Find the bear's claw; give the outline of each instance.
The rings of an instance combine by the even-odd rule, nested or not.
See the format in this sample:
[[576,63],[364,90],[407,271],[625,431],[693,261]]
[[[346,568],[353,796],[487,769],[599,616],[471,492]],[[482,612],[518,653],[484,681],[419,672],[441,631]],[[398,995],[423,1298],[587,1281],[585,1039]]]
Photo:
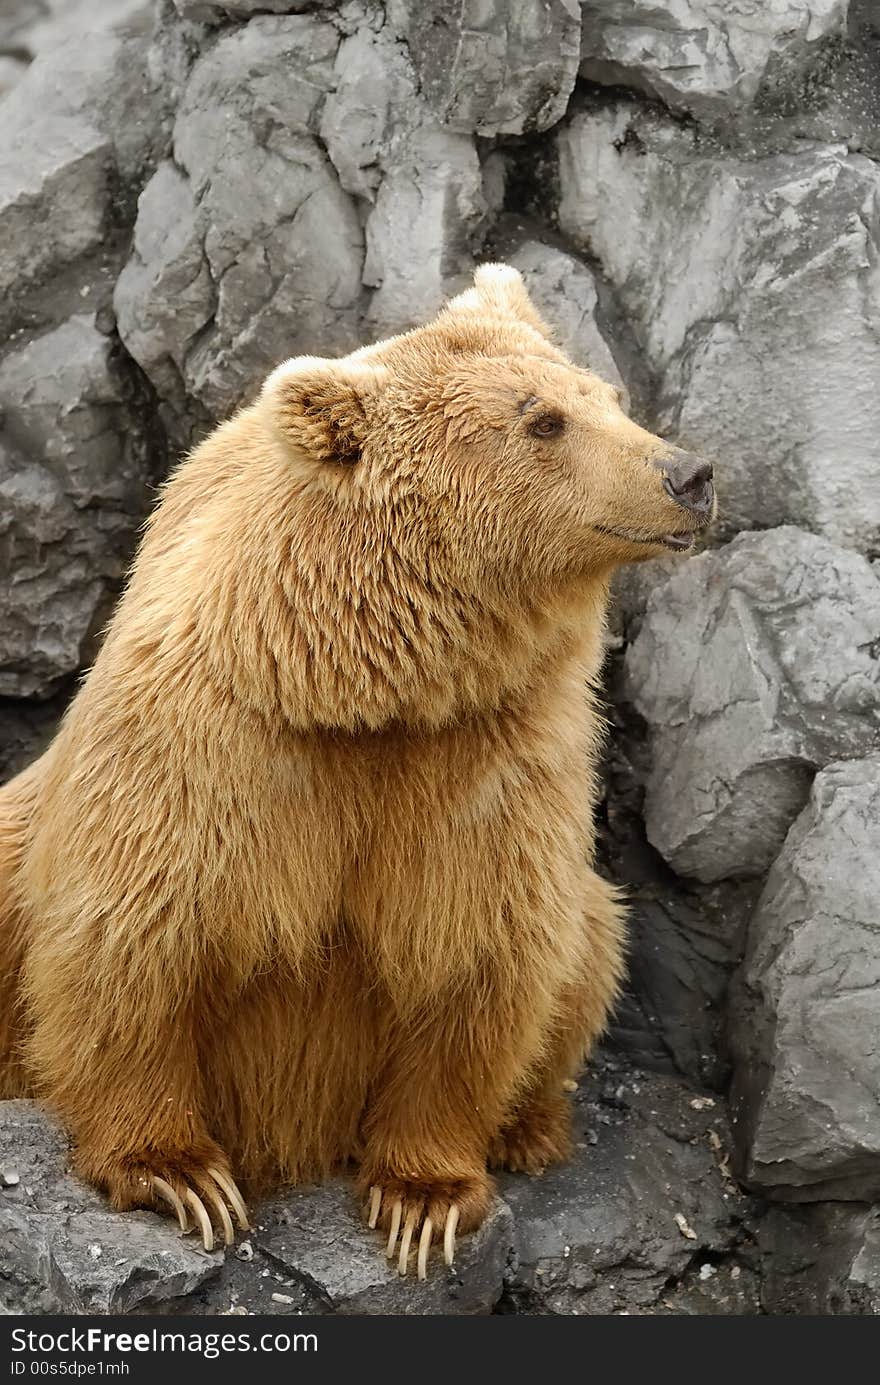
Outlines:
[[249,1230],[245,1203],[233,1180],[221,1170],[213,1166],[198,1181],[199,1192],[190,1187],[183,1188],[183,1200],[168,1180],[156,1174],[149,1175],[152,1192],[170,1207],[177,1217],[182,1234],[190,1230],[190,1214],[194,1226],[201,1234],[204,1249],[209,1252],[214,1249],[214,1224],[203,1199],[207,1201],[223,1234],[225,1245],[234,1243],[235,1232],[226,1202],[230,1205],[242,1230]]
[[205,1251],[213,1251],[214,1244],[213,1229],[210,1219],[202,1201],[191,1189],[187,1188],[185,1192],[185,1202],[192,1212],[198,1229],[201,1233]]
[[446,1220],[444,1238],[444,1258],[447,1265],[451,1267],[454,1261],[455,1243],[455,1236],[460,1214],[460,1210],[457,1204],[453,1204],[450,1208]]
[[154,1174],[151,1179],[154,1192],[171,1207],[177,1217],[182,1234],[188,1230],[188,1220],[186,1210],[181,1200],[171,1185],[163,1178]]
[[[419,1208],[410,1207],[404,1224],[398,1252],[397,1244],[403,1218],[403,1200],[398,1197],[393,1200],[386,1256],[390,1259],[398,1253],[398,1272],[401,1277],[406,1277],[411,1244],[420,1215]],[[419,1280],[427,1280],[427,1261],[433,1238],[434,1223],[430,1215],[425,1215],[419,1238],[417,1261],[417,1276]],[[453,1266],[455,1250],[455,1236],[461,1210],[456,1203],[452,1203],[446,1213],[443,1239],[445,1264]],[[376,1228],[382,1203],[382,1189],[374,1185],[370,1191],[370,1204],[368,1224],[372,1230]]]
[[225,1203],[215,1188],[206,1182],[202,1189],[202,1197],[207,1200],[215,1213],[223,1233],[224,1241],[227,1246],[234,1243],[235,1233],[230,1215]]
[[236,1216],[240,1229],[244,1231],[250,1230],[246,1205],[233,1179],[223,1171],[211,1165],[208,1169],[208,1174],[221,1189]]
[[[430,1217],[426,1217],[423,1225],[419,1243],[417,1262],[417,1275],[420,1280],[425,1280],[427,1276],[427,1259],[430,1248],[433,1230],[433,1224]],[[406,1265],[404,1261],[404,1274],[406,1270]]]
[[382,1198],[382,1192],[381,1188],[374,1186],[371,1190],[371,1199],[368,1223],[370,1229],[375,1229],[377,1224]]

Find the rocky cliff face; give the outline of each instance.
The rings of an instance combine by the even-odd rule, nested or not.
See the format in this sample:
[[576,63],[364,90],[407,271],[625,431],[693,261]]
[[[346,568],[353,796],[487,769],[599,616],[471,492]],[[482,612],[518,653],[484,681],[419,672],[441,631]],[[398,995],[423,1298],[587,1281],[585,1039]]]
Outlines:
[[382,1312],[876,1312],[880,1306],[880,1047],[880,941],[875,914],[880,837],[880,29],[873,0],[681,0],[666,6],[642,0],[345,0],[1,0],[0,38],[0,776],[36,754],[93,654],[157,484],[175,457],[250,394],[267,369],[290,353],[334,354],[430,314],[483,257],[511,258],[570,353],[623,387],[644,423],[717,460],[723,519],[711,549],[687,564],[661,562],[621,576],[608,667],[611,737],[602,825],[603,865],[632,888],[632,974],[611,1043],[575,1097],[579,1147],[572,1165],[533,1183],[506,1179],[495,1215],[448,1282],[402,1287],[382,1268],[339,1187],[279,1198],[263,1208],[252,1243],[206,1258],[150,1214],[118,1219],[68,1175],[61,1137],[28,1103],[0,1105],[0,1301],[11,1309]]

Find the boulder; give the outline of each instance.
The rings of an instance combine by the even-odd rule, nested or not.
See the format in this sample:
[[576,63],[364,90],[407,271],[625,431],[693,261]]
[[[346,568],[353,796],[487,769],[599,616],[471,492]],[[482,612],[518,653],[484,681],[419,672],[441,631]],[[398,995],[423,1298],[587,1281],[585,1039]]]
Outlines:
[[373,291],[367,312],[366,338],[405,330],[437,312],[449,294],[464,285],[473,268],[473,239],[485,216],[481,170],[473,137],[426,125],[403,135],[392,147],[390,166],[378,191],[366,225],[367,252],[364,267],[364,284]]
[[610,1040],[640,1064],[652,1070],[682,1074],[701,1086],[724,1091],[730,1075],[724,1038],[726,1006],[730,981],[742,957],[749,915],[758,889],[756,882],[724,882],[710,887],[677,878],[645,840],[639,815],[626,804],[620,778],[628,772],[623,758],[614,746],[612,774],[601,837],[602,864],[612,879],[623,883],[628,913],[628,966],[623,992],[614,1010],[609,1029]]
[[876,569],[859,555],[813,535],[788,527],[742,535],[726,547],[686,562],[652,590],[640,629],[625,658],[625,693],[647,725],[651,764],[646,784],[645,821],[649,839],[678,874],[705,881],[761,875],[774,860],[788,830],[805,803],[814,770],[838,758],[865,755],[877,746],[880,709],[880,580]]
[[109,201],[111,145],[89,119],[49,113],[22,107],[22,114],[9,108],[27,84],[23,80],[4,103],[6,134],[0,154],[0,239],[5,249],[0,261],[0,303],[5,304],[4,318],[23,291],[34,286],[40,278],[66,266],[100,245]]
[[24,76],[35,57],[59,44],[69,48],[85,33],[92,35],[108,31],[131,34],[153,26],[153,0],[114,0],[110,5],[104,0],[0,0],[0,99]]
[[880,1208],[872,1205],[831,1202],[802,1206],[772,1207],[757,1229],[762,1271],[761,1302],[764,1313],[776,1315],[877,1315],[880,1311]]
[[253,1208],[253,1230],[228,1251],[203,1252],[193,1236],[181,1237],[173,1220],[148,1212],[115,1213],[100,1194],[70,1173],[67,1142],[56,1124],[33,1101],[0,1101],[0,1313],[144,1313],[165,1305],[165,1311],[207,1313],[490,1314],[501,1295],[512,1240],[511,1213],[499,1199],[479,1232],[459,1239],[455,1267],[447,1271],[437,1250],[431,1258],[429,1280],[420,1283],[413,1272],[403,1280],[385,1258],[383,1237],[366,1229],[350,1181],[336,1180],[317,1188],[294,1189]]
[[192,1239],[182,1240],[173,1222],[147,1212],[122,1214],[112,1212],[103,1197],[69,1173],[67,1143],[57,1126],[33,1103],[26,1101],[0,1101],[0,1313],[74,1314],[139,1312],[188,1294],[218,1273],[223,1254],[205,1254]]
[[[105,19],[84,31],[75,20],[81,9],[57,20],[61,26],[4,101],[4,136],[0,159],[0,241],[5,249],[0,260],[0,324],[9,326],[20,314],[34,291],[55,280],[49,302],[40,304],[39,317],[56,323],[61,316],[56,301],[94,280],[102,265],[115,259],[114,233],[121,211],[120,189],[143,172],[163,139],[164,97],[160,75],[150,58],[149,6],[143,1],[103,8]],[[117,29],[108,21],[108,11],[121,9]]]
[[765,0],[761,3],[731,5],[723,0],[680,0],[674,5],[658,5],[655,0],[582,0],[582,42],[581,75],[597,83],[634,87],[665,102],[669,107],[711,117],[752,103],[764,79],[783,65],[790,81],[807,69],[820,41],[839,37],[845,30],[849,0]]
[[334,87],[328,94],[321,113],[320,134],[344,190],[373,204],[385,172],[395,165],[400,133],[411,136],[421,122],[424,111],[417,93],[417,79],[406,49],[387,24],[377,31],[370,27],[358,28],[340,42],[334,65]]
[[665,435],[718,461],[722,527],[729,531],[794,523],[866,552],[875,552],[880,534],[880,471],[876,464],[876,438],[880,429],[880,345],[874,328],[880,307],[880,271],[875,248],[880,235],[880,170],[875,162],[838,144],[754,159],[727,155],[689,129],[620,101],[575,116],[559,133],[560,226],[579,248],[594,256],[617,294],[658,383],[659,404],[651,421]]
[[880,866],[880,755],[828,765],[815,779],[809,802],[794,824],[771,870],[751,921],[741,989],[731,1013],[735,1069],[732,1100],[739,1164],[748,1183],[774,1194],[803,1201],[825,1198],[870,1200],[880,1198],[880,1050],[876,1041],[880,1019],[880,934],[876,923]]
[[260,1207],[252,1242],[272,1266],[294,1284],[306,1283],[317,1298],[319,1311],[361,1315],[475,1315],[491,1313],[500,1297],[513,1237],[510,1211],[499,1199],[477,1233],[459,1238],[454,1268],[444,1267],[441,1250],[435,1249],[430,1257],[427,1281],[419,1282],[415,1276],[415,1255],[411,1261],[409,1274],[402,1280],[384,1254],[384,1236],[366,1231],[350,1182],[339,1180],[316,1188],[296,1189]]
[[366,251],[362,277],[368,293],[361,333],[364,341],[405,330],[435,313],[449,294],[461,288],[474,267],[474,248],[487,214],[481,165],[473,135],[440,124],[424,96],[407,47],[399,41],[398,30],[408,22],[405,14],[382,25],[361,27],[341,42],[335,64],[335,89],[329,93],[321,115],[320,134],[344,189],[364,202]]
[[503,0],[442,0],[436,5],[407,4],[403,29],[418,73],[421,90],[440,123],[449,130],[486,137],[534,132],[549,128],[563,117],[575,83],[579,59],[580,26],[578,0],[519,0],[515,6]]
[[48,696],[94,652],[94,641],[125,573],[148,500],[149,467],[135,400],[110,338],[97,329],[93,315],[83,313],[12,351],[0,364],[0,406],[5,420],[0,448],[0,532],[3,538],[0,560],[0,697]]
[[0,5],[0,99],[15,86],[24,74],[34,55],[35,48],[31,38],[33,29],[45,18],[48,10],[48,0],[16,0],[15,4]]
[[195,62],[183,92],[174,125],[174,164],[161,165],[140,198],[133,253],[117,284],[115,304],[122,340],[161,393],[172,396],[165,421],[176,419],[175,441],[188,443],[194,431],[229,413],[251,395],[269,369],[287,356],[310,352],[333,356],[356,346],[364,235],[357,215],[314,131],[325,95],[332,86],[339,36],[332,25],[311,14],[279,17],[261,15],[239,29],[227,32]]
[[383,1255],[383,1236],[366,1229],[349,1179],[280,1193],[252,1208],[252,1230],[228,1250],[207,1254],[169,1218],[148,1212],[112,1213],[103,1197],[69,1172],[67,1142],[54,1122],[33,1101],[0,1101],[0,1311],[11,1313],[150,1312],[210,1314],[483,1315],[499,1310],[550,1313],[748,1312],[753,1281],[740,1273],[739,1249],[751,1206],[729,1180],[727,1129],[720,1099],[600,1053],[574,1095],[575,1153],[571,1161],[536,1178],[506,1174],[499,1179],[501,1194],[480,1231],[458,1238],[455,1266],[448,1271],[435,1249],[426,1282],[401,1277]]
[[643,1074],[617,1059],[599,1056],[582,1079],[574,1099],[575,1152],[569,1163],[547,1169],[539,1178],[503,1175],[499,1187],[515,1218],[515,1254],[508,1280],[508,1295],[520,1311],[560,1314],[659,1313],[676,1310],[675,1298],[689,1272],[734,1250],[738,1224],[748,1206],[729,1178],[727,1133],[719,1099],[689,1090],[672,1078]]
[[125,35],[132,35],[152,31],[157,9],[152,0],[115,0],[109,5],[103,0],[12,0],[12,7],[26,22],[23,31],[19,29],[19,38],[24,40],[31,56],[35,57],[55,47],[69,47],[86,35],[93,36],[109,32]]
[[589,368],[622,391],[626,403],[626,387],[612,348],[599,322],[599,299],[596,277],[589,267],[570,254],[536,240],[528,240],[508,258],[522,274],[535,306],[553,330],[559,344],[577,364]]

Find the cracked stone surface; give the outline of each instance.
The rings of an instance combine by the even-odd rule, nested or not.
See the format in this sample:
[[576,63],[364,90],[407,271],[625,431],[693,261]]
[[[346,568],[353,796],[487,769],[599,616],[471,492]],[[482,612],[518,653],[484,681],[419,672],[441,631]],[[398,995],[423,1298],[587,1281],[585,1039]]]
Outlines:
[[350,1183],[339,1181],[314,1189],[295,1190],[260,1207],[253,1241],[271,1266],[311,1292],[319,1310],[353,1314],[488,1314],[499,1299],[512,1237],[510,1211],[499,1200],[475,1236],[461,1238],[454,1269],[447,1270],[436,1250],[431,1258],[429,1278],[421,1284],[410,1274],[402,1281],[395,1265],[384,1258],[384,1237],[365,1230]]
[[875,464],[880,401],[875,385],[880,367],[880,256],[880,174],[876,163],[840,144],[749,160],[726,156],[692,131],[623,101],[575,116],[559,133],[560,226],[576,245],[596,256],[619,295],[659,382],[656,425],[663,434],[722,463],[719,491],[725,531],[792,523],[824,533],[834,540],[872,553],[880,540],[880,472]]
[[613,879],[625,881],[628,910],[628,969],[624,989],[611,1021],[610,1035],[614,1043],[648,1068],[685,1074],[692,1082],[724,1091],[729,1077],[729,1060],[724,1039],[728,990],[743,953],[749,917],[760,885],[756,881],[730,882],[709,886],[677,878],[647,841],[636,805],[634,771],[643,777],[640,767],[628,761],[631,728],[625,727],[622,744],[611,753],[608,807],[600,832],[600,860],[603,871]]
[[764,533],[742,534],[720,551],[704,554],[679,568],[652,591],[639,633],[625,654],[626,694],[647,723],[652,765],[646,782],[645,819],[648,838],[678,874],[709,882],[728,877],[761,875],[770,865],[805,802],[814,770],[840,757],[864,755],[879,746],[880,727],[880,583],[876,569],[858,554],[787,526]]
[[99,1193],[69,1173],[67,1142],[55,1123],[32,1101],[0,1101],[0,1312],[150,1312],[173,1302],[179,1312],[241,1311],[282,1314],[294,1312],[364,1314],[403,1313],[489,1313],[500,1296],[512,1239],[510,1210],[499,1200],[478,1234],[461,1239],[454,1271],[432,1262],[433,1274],[423,1285],[411,1276],[403,1281],[384,1257],[382,1237],[365,1229],[350,1182],[339,1181],[274,1198],[255,1209],[253,1229],[234,1251],[205,1253],[191,1237],[181,1237],[172,1221],[148,1212],[114,1214]]
[[564,114],[577,76],[580,50],[579,0],[521,0],[513,6],[504,0],[440,0],[440,4],[406,6],[407,16],[403,27],[415,64],[422,91],[438,119],[449,129],[485,136],[543,131],[558,122]]
[[100,1195],[69,1174],[67,1144],[56,1126],[34,1102],[0,1102],[0,1304],[7,1312],[111,1312],[419,1314],[485,1315],[494,1311],[557,1313],[754,1312],[754,1284],[749,1270],[739,1270],[751,1205],[730,1181],[727,1129],[721,1100],[668,1077],[646,1074],[617,1058],[600,1055],[574,1096],[575,1153],[571,1162],[536,1179],[507,1174],[499,1180],[501,1194],[480,1232],[459,1239],[455,1268],[448,1272],[434,1255],[428,1282],[400,1278],[384,1257],[381,1236],[365,1229],[348,1179],[279,1194],[253,1209],[253,1230],[231,1251],[206,1254],[165,1218],[146,1213],[114,1214]]
[[849,0],[751,0],[733,6],[725,0],[680,0],[663,6],[654,0],[582,0],[583,24],[581,74],[597,83],[635,87],[666,102],[671,108],[711,117],[753,101],[765,77],[782,68],[790,81],[809,60],[817,44],[844,33]]
[[599,302],[595,277],[591,270],[575,257],[536,241],[527,241],[508,258],[522,273],[529,292],[538,310],[553,327],[559,344],[577,364],[587,367],[625,392],[626,386],[609,340],[597,321]]
[[176,11],[184,18],[195,20],[220,20],[224,18],[247,19],[253,16],[269,13],[285,14],[330,7],[335,4],[337,0],[172,0]]
[[0,1101],[0,1311],[22,1313],[94,1313],[142,1311],[192,1291],[218,1272],[221,1255],[210,1256],[180,1237],[173,1225],[147,1212],[114,1215],[98,1193],[69,1174],[67,1140],[35,1104],[27,1101]]
[[880,755],[830,765],[815,778],[809,802],[792,828],[771,870],[751,923],[740,991],[732,1015],[735,1067],[732,1100],[740,1167],[749,1183],[775,1194],[801,1200],[828,1198],[872,1200],[880,1197],[880,934],[877,918],[877,876],[880,857]]
[[[568,1314],[651,1313],[688,1310],[675,1303],[679,1293],[691,1293],[691,1272],[716,1259],[730,1257],[716,1290],[724,1290],[734,1263],[749,1205],[732,1182],[729,1171],[729,1144],[723,1107],[718,1098],[684,1087],[677,1080],[646,1074],[614,1058],[605,1058],[587,1071],[574,1098],[575,1153],[570,1163],[548,1170],[536,1180],[510,1175],[501,1178],[501,1190],[514,1215],[515,1252],[509,1290],[515,1302],[524,1300],[533,1311]],[[730,1305],[717,1311],[749,1311],[732,1305],[740,1290],[730,1290]]]
[[880,1310],[880,1209],[869,1205],[832,1202],[802,1207],[773,1207],[760,1225],[758,1241],[764,1273],[760,1300],[765,1313],[793,1315],[877,1315]]
[[320,132],[344,190],[365,201],[365,255],[362,277],[367,294],[361,331],[365,339],[404,330],[437,310],[448,294],[462,287],[474,263],[474,250],[487,219],[483,174],[472,130],[441,122],[425,98],[411,50],[402,38],[409,24],[408,11],[392,5],[383,26],[359,28],[341,41],[335,66],[335,89],[328,95],[321,117]]
[[173,160],[160,165],[141,195],[132,256],[116,284],[115,303],[121,340],[163,397],[165,418],[175,437],[187,442],[194,428],[231,412],[280,358],[304,352],[343,353],[356,345],[356,313],[361,291],[363,233],[356,214],[314,132],[320,106],[331,85],[339,37],[334,27],[311,14],[279,17],[259,15],[250,24],[224,35],[196,61],[184,88],[173,130]]
[[68,47],[86,32],[90,34],[109,32],[132,34],[152,25],[153,13],[152,0],[114,0],[111,5],[102,0],[4,0],[0,5],[0,99],[26,75],[29,66],[38,55],[61,45]]
[[87,659],[126,569],[147,500],[147,469],[129,390],[108,337],[97,328],[93,314],[79,314],[5,357],[0,364],[0,405],[5,419],[0,454],[0,697],[48,696]]
[[[463,287],[473,262],[471,241],[485,214],[480,166],[473,137],[425,125],[402,140],[392,168],[383,181],[366,226],[367,248],[363,281],[372,291],[366,318],[373,335],[394,333],[435,312],[452,288]],[[421,250],[417,255],[401,246],[400,227],[410,226]]]
[[63,29],[38,55],[14,89],[3,100],[4,138],[0,155],[0,239],[4,248],[0,261],[0,323],[7,324],[26,300],[25,296],[61,270],[75,267],[89,257],[101,257],[116,216],[117,180],[138,179],[162,133],[163,103],[158,75],[150,60],[150,5],[143,0],[139,6],[123,5],[121,27],[94,25],[85,40]]

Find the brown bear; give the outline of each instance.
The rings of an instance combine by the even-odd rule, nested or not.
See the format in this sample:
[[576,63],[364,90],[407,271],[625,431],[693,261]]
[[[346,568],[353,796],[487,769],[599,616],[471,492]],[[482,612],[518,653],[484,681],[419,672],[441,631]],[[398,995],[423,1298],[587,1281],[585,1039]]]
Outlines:
[[0,1095],[40,1095],[60,1113],[74,1140],[74,1165],[120,1208],[168,1205],[210,1245],[248,1223],[240,1191],[310,1179],[353,1163],[370,1226],[382,1225],[403,1274],[413,1252],[422,1277],[434,1237],[452,1262],[456,1233],[479,1225],[491,1201],[491,1165],[536,1172],[570,1148],[565,1085],[602,1029],[621,977],[623,921],[617,891],[591,869],[596,763],[603,723],[596,696],[611,571],[617,565],[688,547],[714,511],[710,466],[646,433],[620,410],[617,391],[555,349],[515,270],[487,264],[431,324],[337,360],[291,359],[269,377],[257,401],[217,429],[174,473],[149,524],[102,649],[49,750],[0,794]]

